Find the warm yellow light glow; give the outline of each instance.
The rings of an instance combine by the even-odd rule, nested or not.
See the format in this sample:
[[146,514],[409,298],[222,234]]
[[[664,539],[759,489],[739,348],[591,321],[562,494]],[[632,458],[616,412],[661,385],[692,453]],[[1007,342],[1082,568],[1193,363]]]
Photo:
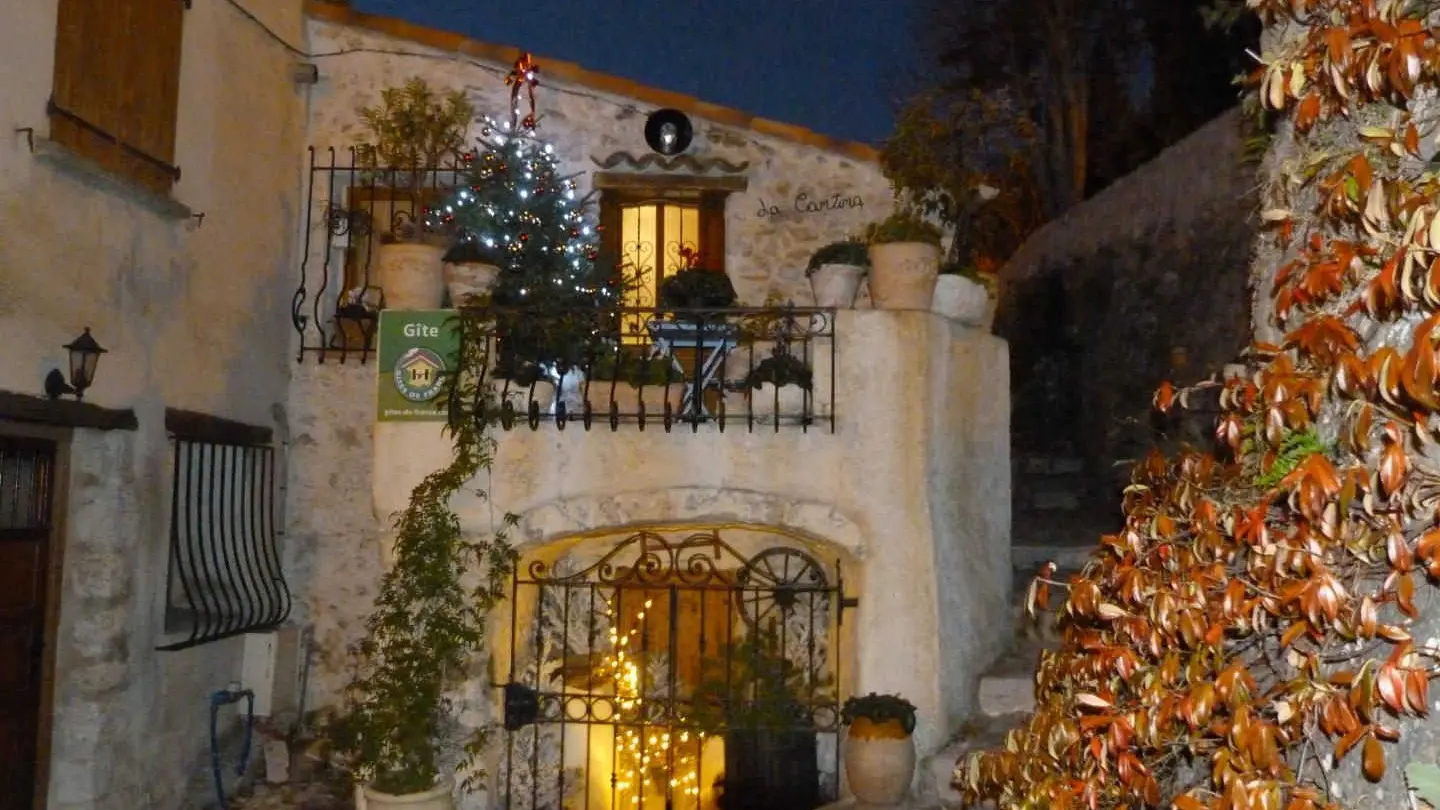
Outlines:
[[[606,615],[613,619],[610,634],[612,649],[602,662],[601,675],[613,679],[616,696],[622,715],[616,742],[615,788],[621,797],[629,796],[629,805],[640,806],[643,794],[647,806],[652,799],[659,803],[668,792],[699,797],[699,758],[703,750],[704,734],[697,734],[692,745],[690,732],[682,731],[677,737],[667,729],[653,728],[647,729],[624,725],[625,716],[638,722],[644,718],[637,710],[642,704],[640,663],[627,652],[640,627],[639,621],[622,639],[614,625],[614,613],[607,605]],[[652,766],[667,768],[664,774],[653,773]],[[637,615],[637,620],[643,620],[643,611]],[[645,609],[652,603],[646,600]]]

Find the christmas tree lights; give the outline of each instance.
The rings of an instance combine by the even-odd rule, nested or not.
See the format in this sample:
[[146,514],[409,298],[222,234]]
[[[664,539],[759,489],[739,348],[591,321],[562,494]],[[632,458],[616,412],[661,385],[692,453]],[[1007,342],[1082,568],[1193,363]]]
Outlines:
[[431,225],[455,233],[461,243],[473,243],[487,259],[502,269],[491,299],[497,304],[570,308],[618,306],[621,299],[612,270],[598,266],[598,232],[591,216],[590,196],[577,194],[575,177],[563,174],[553,145],[540,141],[530,129],[513,131],[509,125],[486,117],[482,122],[478,153],[466,156],[467,174],[464,182],[443,205],[431,212]]
[[645,655],[632,653],[631,644],[652,603],[648,599],[636,617],[636,625],[622,637],[617,629],[613,610],[607,604],[606,615],[611,618],[609,636],[612,650],[601,663],[601,674],[613,679],[617,706],[617,715],[626,720],[642,720],[640,725],[617,725],[614,781],[618,808],[632,807],[642,808],[654,802],[661,807],[666,806],[666,797],[696,797],[700,796],[699,761],[705,741],[704,735],[683,730],[642,725],[644,716],[641,675]]

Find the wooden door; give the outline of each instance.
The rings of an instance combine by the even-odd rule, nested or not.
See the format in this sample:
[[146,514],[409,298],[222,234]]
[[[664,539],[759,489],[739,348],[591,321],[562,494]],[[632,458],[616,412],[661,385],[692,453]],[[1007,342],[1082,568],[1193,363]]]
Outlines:
[[32,810],[37,797],[42,714],[47,602],[56,445],[52,440],[0,435],[0,810]]

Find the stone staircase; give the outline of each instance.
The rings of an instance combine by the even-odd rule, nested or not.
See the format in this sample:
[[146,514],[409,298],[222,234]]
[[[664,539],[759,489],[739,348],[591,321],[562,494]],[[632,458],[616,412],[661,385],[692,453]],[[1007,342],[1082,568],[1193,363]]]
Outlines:
[[[1003,747],[1006,734],[1025,721],[1034,708],[1034,679],[1041,651],[1058,647],[1058,637],[1053,630],[1053,615],[1032,622],[1026,614],[1024,604],[1029,583],[1045,562],[1053,560],[1058,566],[1055,579],[1063,580],[1082,569],[1094,542],[1083,545],[1043,546],[1017,546],[1012,551],[1015,581],[1011,618],[1015,627],[1014,645],[994,663],[980,681],[977,701],[978,711],[938,753],[921,761],[917,794],[924,806],[958,810],[967,807],[950,784],[956,762],[970,752]],[[1052,593],[1052,611],[1063,601],[1063,589],[1054,589]]]

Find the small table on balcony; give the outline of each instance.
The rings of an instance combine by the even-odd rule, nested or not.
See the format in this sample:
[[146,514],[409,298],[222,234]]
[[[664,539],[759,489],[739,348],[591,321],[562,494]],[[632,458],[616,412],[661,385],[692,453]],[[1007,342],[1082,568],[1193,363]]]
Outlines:
[[672,357],[675,349],[693,348],[697,353],[695,378],[685,384],[681,415],[707,417],[711,415],[704,404],[703,391],[712,385],[715,375],[738,342],[738,329],[730,323],[698,323],[682,321],[652,320],[645,324],[655,346],[657,354]]

